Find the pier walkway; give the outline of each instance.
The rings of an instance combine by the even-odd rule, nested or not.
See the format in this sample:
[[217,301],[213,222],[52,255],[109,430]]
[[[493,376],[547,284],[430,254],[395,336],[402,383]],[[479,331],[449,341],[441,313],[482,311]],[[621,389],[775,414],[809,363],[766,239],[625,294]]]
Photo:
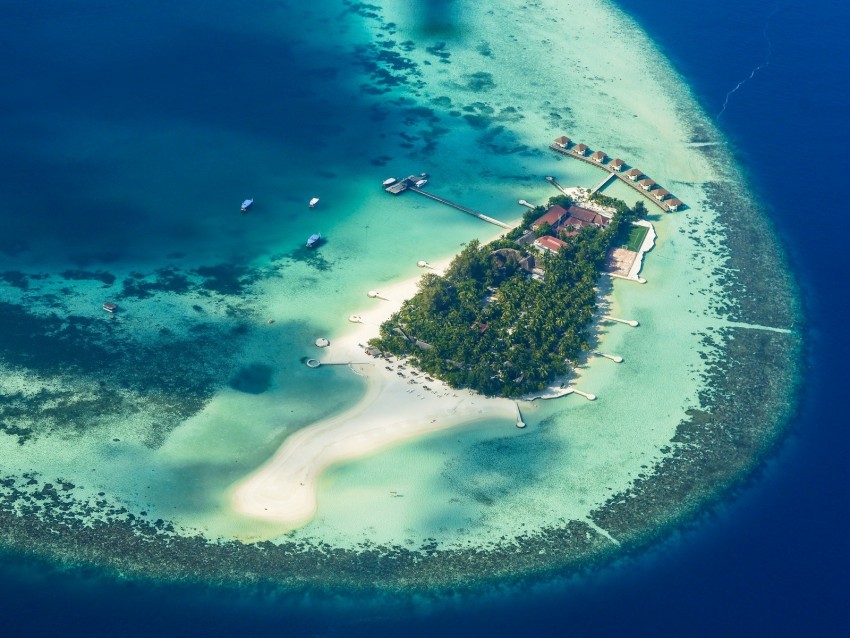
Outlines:
[[617,177],[617,173],[612,172],[608,175],[601,181],[593,187],[590,191],[591,195],[595,194],[607,185],[611,181]]
[[[607,181],[615,177],[666,212],[668,211],[666,204],[662,201],[658,200],[650,191],[645,190],[638,184],[630,179],[625,175],[619,172],[615,171],[607,165],[596,161],[586,156],[578,154],[573,151],[554,144],[550,144],[549,148],[554,151],[572,158],[577,159],[606,171],[609,175],[592,190],[592,194],[594,194],[605,185]],[[552,180],[546,179],[552,183],[563,192],[563,189]]]
[[493,218],[478,212],[454,202],[414,186],[409,185],[406,189],[419,194],[454,208],[471,215],[491,224],[507,229],[511,229],[511,226]]

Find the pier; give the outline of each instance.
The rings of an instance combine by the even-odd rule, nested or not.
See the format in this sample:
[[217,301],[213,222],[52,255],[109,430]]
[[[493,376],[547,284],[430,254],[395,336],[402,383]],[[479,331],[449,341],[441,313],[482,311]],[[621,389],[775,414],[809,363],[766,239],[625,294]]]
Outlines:
[[553,176],[546,176],[545,179],[562,193],[565,195],[570,196],[569,192],[565,188],[561,186]]
[[631,327],[637,327],[639,324],[639,322],[635,320],[627,320],[610,316],[603,316],[602,319],[608,321],[615,322],[627,325]]
[[511,229],[511,226],[493,218],[457,203],[424,190],[421,188],[427,183],[428,175],[424,173],[417,175],[411,175],[401,180],[388,179],[383,183],[383,187],[386,192],[394,195],[398,195],[406,191],[414,192],[451,207],[473,216],[486,222],[500,227],[506,229]]
[[617,177],[617,173],[613,172],[613,171],[597,184],[590,190],[590,194],[592,195],[603,189],[606,185]]
[[[645,198],[659,207],[663,211],[668,212],[673,209],[669,207],[664,201],[656,198],[651,191],[644,190],[636,182],[629,179],[626,175],[621,172],[615,171],[607,164],[599,162],[589,157],[559,145],[557,143],[549,144],[549,149],[566,156],[579,160],[597,167],[609,173],[600,183],[591,190],[591,194],[594,194],[606,186],[609,181],[615,178],[640,194]],[[545,178],[566,194],[566,192],[550,177]],[[678,210],[685,206],[679,202]],[[671,197],[670,201],[676,198]]]

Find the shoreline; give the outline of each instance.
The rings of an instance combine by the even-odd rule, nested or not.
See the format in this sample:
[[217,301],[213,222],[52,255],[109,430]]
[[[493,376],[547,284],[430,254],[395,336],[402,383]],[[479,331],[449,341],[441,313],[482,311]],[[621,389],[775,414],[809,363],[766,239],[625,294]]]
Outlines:
[[[369,339],[377,336],[380,325],[401,307],[402,303],[416,293],[422,273],[379,290],[371,308],[357,312],[360,320],[355,327],[323,349],[328,362],[359,362],[348,364],[355,373],[365,377],[366,393],[356,404],[344,412],[309,425],[288,437],[271,458],[228,489],[227,501],[232,509],[240,514],[275,523],[286,531],[306,525],[318,511],[317,485],[324,471],[335,464],[371,454],[422,435],[481,420],[504,418],[512,428],[516,423],[515,401],[504,398],[488,398],[467,390],[453,389],[440,380],[421,382],[414,378],[424,378],[424,373],[411,374],[403,362],[393,357],[389,359],[374,357],[374,363],[358,363],[367,357],[364,350]],[[441,275],[454,259],[454,254],[424,268]],[[487,243],[505,234],[501,232],[481,242]]]

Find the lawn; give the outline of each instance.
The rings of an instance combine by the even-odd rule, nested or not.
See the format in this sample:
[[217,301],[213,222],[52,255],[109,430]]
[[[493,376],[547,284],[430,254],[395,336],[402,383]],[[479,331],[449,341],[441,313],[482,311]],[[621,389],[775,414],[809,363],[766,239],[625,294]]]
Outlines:
[[649,230],[646,226],[633,225],[626,240],[619,246],[631,251],[638,251],[644,240]]

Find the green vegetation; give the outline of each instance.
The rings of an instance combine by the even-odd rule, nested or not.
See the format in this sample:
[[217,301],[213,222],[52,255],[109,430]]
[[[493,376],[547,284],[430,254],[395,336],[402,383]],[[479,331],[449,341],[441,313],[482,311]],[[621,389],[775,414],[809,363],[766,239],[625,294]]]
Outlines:
[[648,227],[642,226],[632,225],[623,242],[619,244],[619,246],[628,250],[636,252],[639,250],[648,232]]
[[[455,258],[443,277],[430,273],[422,276],[417,294],[403,304],[402,308],[382,325],[380,335],[370,343],[385,352],[412,358],[413,365],[457,388],[469,388],[486,395],[514,397],[545,388],[555,377],[566,373],[589,347],[589,326],[596,304],[595,285],[610,246],[622,241],[635,214],[626,207],[616,214],[607,228],[587,227],[568,241],[558,254],[529,252],[514,241],[544,210],[529,211],[521,229],[516,229],[503,238],[484,246],[474,240]],[[542,278],[529,276],[527,259],[530,255],[546,275]]]

